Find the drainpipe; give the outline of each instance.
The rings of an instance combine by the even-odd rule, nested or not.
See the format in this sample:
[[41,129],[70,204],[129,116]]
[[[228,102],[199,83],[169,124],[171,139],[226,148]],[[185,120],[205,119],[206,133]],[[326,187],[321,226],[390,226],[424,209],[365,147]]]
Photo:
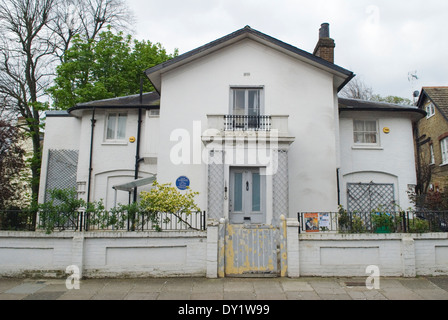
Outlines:
[[[142,108],[141,108],[143,97],[142,98],[143,92],[143,77],[141,77],[140,80],[140,106],[138,110],[138,123],[137,132],[136,147],[135,164],[135,168],[134,179],[138,179],[139,169],[139,162],[143,160],[140,156],[140,140],[141,134],[142,112]],[[137,187],[135,187],[134,190],[133,198],[133,202],[137,202]]]
[[[88,181],[87,194],[87,206],[90,202],[91,184],[91,177],[93,168],[92,168],[93,148],[94,129],[96,120],[95,117],[95,108],[93,108],[91,122],[91,133],[90,144],[89,165]],[[86,225],[85,229],[87,230],[88,229],[87,225],[88,221],[88,217],[86,217],[86,222],[85,220]],[[82,217],[81,215],[80,230],[81,232],[82,230]]]
[[341,203],[340,202],[340,183],[339,174],[340,168],[338,168],[336,169],[337,179],[337,191],[338,203],[338,207]]

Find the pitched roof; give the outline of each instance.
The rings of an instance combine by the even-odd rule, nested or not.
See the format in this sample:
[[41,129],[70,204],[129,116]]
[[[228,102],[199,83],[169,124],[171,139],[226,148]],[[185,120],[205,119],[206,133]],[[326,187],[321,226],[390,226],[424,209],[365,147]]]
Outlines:
[[414,106],[395,104],[391,103],[381,102],[366,100],[354,99],[344,98],[338,97],[339,111],[375,111],[394,112],[411,113],[415,116],[416,120],[425,116],[427,112]]
[[424,109],[424,103],[428,97],[432,102],[442,113],[448,119],[448,86],[435,86],[433,87],[423,87],[417,103],[417,106],[422,109]]
[[245,27],[218,39],[165,62],[148,69],[144,72],[158,92],[160,92],[161,86],[161,71],[167,71],[197,59],[228,46],[241,40],[247,38],[251,39],[288,54],[307,62],[319,68],[323,69],[336,75],[339,91],[355,76],[352,72],[305,51],[251,28],[249,25]]

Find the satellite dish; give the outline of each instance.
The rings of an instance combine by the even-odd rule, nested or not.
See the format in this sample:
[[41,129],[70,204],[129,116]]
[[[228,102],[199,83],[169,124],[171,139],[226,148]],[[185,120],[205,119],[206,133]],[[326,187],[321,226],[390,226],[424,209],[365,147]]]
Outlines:
[[413,94],[414,97],[418,97],[419,95],[419,91],[414,91]]

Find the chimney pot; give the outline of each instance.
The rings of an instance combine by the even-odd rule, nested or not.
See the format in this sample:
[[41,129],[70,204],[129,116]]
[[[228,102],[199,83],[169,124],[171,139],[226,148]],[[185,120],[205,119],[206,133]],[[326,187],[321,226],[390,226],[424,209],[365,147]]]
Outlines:
[[329,31],[329,24],[327,23],[322,23],[320,28],[319,31],[319,39],[316,45],[313,53],[314,55],[323,59],[331,63],[334,63],[334,52],[335,44],[334,40],[330,38]]
[[329,32],[329,23],[323,23],[322,22],[321,27],[319,30],[319,38],[328,38],[330,37]]

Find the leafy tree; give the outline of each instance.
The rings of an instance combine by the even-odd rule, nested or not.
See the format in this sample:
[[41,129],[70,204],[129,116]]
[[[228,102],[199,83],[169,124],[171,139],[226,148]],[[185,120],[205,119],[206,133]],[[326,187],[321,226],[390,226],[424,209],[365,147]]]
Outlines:
[[[125,36],[122,32],[115,34],[110,30],[100,33],[97,40],[88,39],[77,36],[73,39],[72,46],[64,55],[63,62],[57,69],[57,76],[55,80],[55,84],[49,91],[53,98],[57,108],[66,109],[79,103],[140,93],[140,78],[144,70],[152,66],[163,62],[177,55],[177,50],[172,54],[167,54],[160,43],[153,44],[149,41],[143,41],[133,40],[130,35]],[[152,86],[146,82],[143,91],[153,91]]]
[[413,103],[410,99],[401,97],[395,96],[390,95],[390,96],[383,97],[378,94],[376,94],[372,96],[370,100],[374,101],[383,102],[394,104],[407,105],[412,105]]

